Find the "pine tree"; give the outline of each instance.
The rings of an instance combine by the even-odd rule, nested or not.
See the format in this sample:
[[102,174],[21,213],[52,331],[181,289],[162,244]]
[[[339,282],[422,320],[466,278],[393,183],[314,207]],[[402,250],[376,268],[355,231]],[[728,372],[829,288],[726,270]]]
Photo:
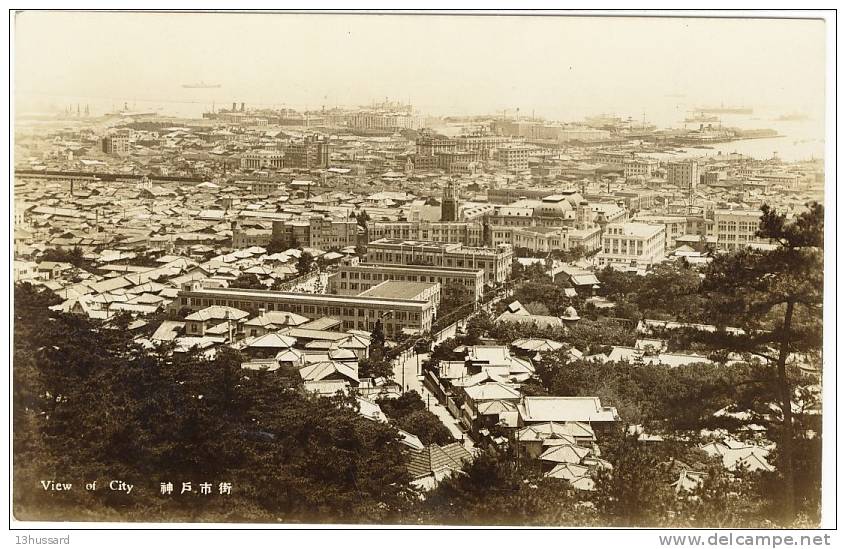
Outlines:
[[772,383],[776,386],[781,414],[779,468],[783,480],[784,520],[793,522],[795,515],[793,448],[794,444],[794,416],[792,408],[793,382],[788,374],[788,359],[791,354],[820,350],[822,342],[823,267],[823,206],[813,203],[792,221],[764,204],[757,237],[771,240],[776,246],[773,250],[743,250],[716,258],[709,268],[702,286],[710,298],[709,314],[717,324],[739,326],[744,333],[730,333],[721,330],[707,337],[713,345],[747,353],[763,358],[772,375]]

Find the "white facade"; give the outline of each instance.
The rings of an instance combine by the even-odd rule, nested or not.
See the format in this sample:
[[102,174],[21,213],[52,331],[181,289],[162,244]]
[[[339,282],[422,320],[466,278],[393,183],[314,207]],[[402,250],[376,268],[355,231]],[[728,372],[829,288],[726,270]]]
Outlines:
[[767,244],[768,240],[758,238],[754,235],[758,230],[762,213],[760,210],[714,210],[714,222],[710,225],[711,236],[716,236],[717,242],[717,249],[723,251],[731,251],[744,248],[752,244]]
[[669,162],[667,166],[667,179],[669,184],[677,186],[684,189],[695,189],[699,182],[699,164],[695,161],[680,161],[678,162]]
[[656,225],[641,223],[625,222],[627,223],[612,223],[607,226],[603,236],[603,249],[596,257],[601,266],[609,265],[646,267],[663,261],[665,253],[665,229],[663,225]]
[[245,154],[241,159],[240,164],[241,168],[255,170],[255,169],[270,168],[279,169],[283,167],[283,161],[284,155],[282,152],[268,151],[254,151]]

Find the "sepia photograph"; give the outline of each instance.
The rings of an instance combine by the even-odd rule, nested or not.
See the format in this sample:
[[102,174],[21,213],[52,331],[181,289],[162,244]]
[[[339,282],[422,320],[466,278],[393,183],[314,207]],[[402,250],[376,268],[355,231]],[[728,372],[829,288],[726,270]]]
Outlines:
[[[435,528],[493,527],[810,530],[833,526],[835,500],[834,247],[825,255],[826,206],[834,207],[833,15],[811,11],[797,14],[618,12],[126,11],[10,10],[10,494],[10,528],[95,528],[104,524]],[[47,532],[16,543],[67,543],[59,532]]]

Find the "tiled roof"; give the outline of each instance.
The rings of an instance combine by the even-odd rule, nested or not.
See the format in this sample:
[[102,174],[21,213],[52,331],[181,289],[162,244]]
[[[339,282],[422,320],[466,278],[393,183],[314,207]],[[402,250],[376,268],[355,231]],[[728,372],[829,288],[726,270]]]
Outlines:
[[410,474],[415,479],[441,471],[445,469],[460,470],[464,464],[472,459],[472,455],[460,443],[456,442],[444,446],[440,446],[436,444],[432,444],[428,446],[421,451],[412,453],[411,458],[407,466]]

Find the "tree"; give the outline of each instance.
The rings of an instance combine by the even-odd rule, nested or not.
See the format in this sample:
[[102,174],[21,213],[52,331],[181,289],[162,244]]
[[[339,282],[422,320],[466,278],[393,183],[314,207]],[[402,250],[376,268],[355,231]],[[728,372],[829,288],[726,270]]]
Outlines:
[[359,213],[354,215],[359,226],[365,229],[368,227],[367,223],[371,219],[366,210],[361,210]]
[[540,278],[533,278],[517,285],[514,292],[514,299],[524,304],[535,303],[541,304],[545,306],[549,314],[558,316],[564,314],[567,308],[571,303],[570,299],[565,293],[565,286],[554,282],[547,276]]
[[439,319],[446,316],[460,308],[472,303],[473,297],[467,288],[457,283],[453,282],[447,284],[442,287],[441,298],[438,313]]
[[381,318],[378,318],[375,323],[371,335],[371,358],[382,361],[385,355],[385,337]]
[[297,270],[300,275],[304,275],[312,270],[314,262],[313,256],[308,252],[302,251],[297,261],[296,266]]
[[437,417],[426,408],[426,404],[416,391],[409,391],[394,399],[383,399],[376,401],[388,418],[392,420],[397,427],[415,435],[426,445],[434,443],[439,444],[446,444],[455,441],[450,432]]
[[[290,377],[276,372],[244,372],[238,352],[221,348],[211,361],[197,352],[172,354],[166,349],[147,349],[134,344],[127,330],[82,317],[49,311],[56,296],[27,285],[15,286],[14,364],[14,482],[13,505],[15,516],[29,520],[127,520],[205,522],[311,522],[381,523],[402,521],[416,497],[410,488],[405,455],[395,427],[366,419],[358,414],[354,397],[319,398],[295,389]],[[90,478],[92,471],[105,477],[140,481],[129,499],[111,490],[71,490],[63,499],[37,488],[40,479],[53,478],[58,470],[68,479]],[[157,483],[177,480],[205,479],[232,483],[233,492],[225,498],[162,501]]]
[[423,523],[473,525],[519,525],[542,526],[597,525],[595,515],[585,503],[584,498],[570,488],[568,482],[560,479],[546,478],[533,474],[527,475],[518,469],[514,462],[492,452],[483,452],[464,468],[464,472],[456,474],[442,481],[436,489],[430,492],[418,508]]
[[393,367],[390,361],[382,359],[377,359],[372,356],[370,358],[360,359],[358,365],[360,378],[373,378],[382,377],[390,379],[394,377]]
[[229,284],[231,288],[252,289],[259,289],[263,290],[268,288],[259,280],[258,276],[252,273],[241,273],[236,280]]
[[674,496],[666,481],[666,469],[657,455],[646,448],[634,436],[622,436],[611,440],[609,447],[603,452],[603,456],[614,464],[614,468],[611,472],[601,471],[596,482],[596,503],[601,513],[612,525],[625,527],[657,525],[666,514],[667,507]]
[[48,261],[64,263],[69,263],[78,268],[82,268],[85,264],[82,250],[76,246],[69,251],[67,251],[61,248],[49,248],[43,252],[38,261]]
[[277,238],[273,239],[267,244],[266,249],[267,254],[274,254],[282,252],[288,249],[285,241]]
[[546,316],[550,315],[550,312],[546,305],[540,302],[536,301],[532,301],[525,305],[526,310],[533,315],[537,315]]
[[656,265],[645,276],[619,271],[607,267],[598,273],[600,284],[599,294],[607,297],[616,302],[621,309],[617,316],[629,318],[637,318],[642,315],[648,318],[653,318],[691,322],[700,322],[704,305],[704,298],[699,291],[701,280],[698,272],[682,262]]
[[763,359],[770,368],[771,380],[777,389],[777,401],[781,411],[779,469],[783,479],[783,512],[788,522],[796,516],[793,455],[794,437],[794,416],[792,408],[794,381],[789,375],[787,363],[789,354],[807,352],[821,348],[823,288],[823,227],[824,213],[822,205],[813,203],[792,221],[764,204],[757,237],[771,240],[777,246],[771,250],[746,249],[716,258],[707,271],[703,287],[710,299],[708,312],[716,325],[740,326],[744,333],[730,333],[722,331],[702,337],[714,345],[752,354]]

